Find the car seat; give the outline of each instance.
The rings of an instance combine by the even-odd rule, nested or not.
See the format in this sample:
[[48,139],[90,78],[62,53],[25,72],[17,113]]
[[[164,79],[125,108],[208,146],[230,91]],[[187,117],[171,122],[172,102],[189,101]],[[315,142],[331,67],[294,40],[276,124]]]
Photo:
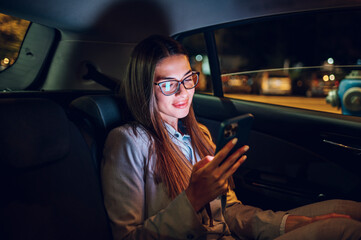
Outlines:
[[70,103],[70,114],[72,119],[80,129],[91,151],[96,168],[99,169],[100,164],[102,157],[103,147],[108,133],[114,128],[130,120],[130,114],[124,100],[113,95],[88,95],[77,98]]
[[101,188],[99,182],[99,176],[92,162],[92,157],[84,139],[77,128],[68,118],[61,106],[47,99],[23,98],[0,99],[0,185],[1,189],[0,208],[0,239],[19,239],[23,240],[32,239],[43,240],[84,239],[111,239],[111,232],[103,202]]

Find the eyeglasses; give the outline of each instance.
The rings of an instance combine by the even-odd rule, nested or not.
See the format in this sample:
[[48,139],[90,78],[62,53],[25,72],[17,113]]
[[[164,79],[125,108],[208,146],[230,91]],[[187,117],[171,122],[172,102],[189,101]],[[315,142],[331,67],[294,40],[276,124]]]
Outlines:
[[174,94],[179,91],[180,85],[181,84],[183,84],[184,88],[187,89],[191,89],[195,87],[198,83],[199,79],[199,74],[201,73],[194,71],[192,71],[192,73],[181,80],[171,80],[163,81],[158,83],[154,83],[154,84],[159,86],[161,90],[161,91],[164,95],[169,96]]

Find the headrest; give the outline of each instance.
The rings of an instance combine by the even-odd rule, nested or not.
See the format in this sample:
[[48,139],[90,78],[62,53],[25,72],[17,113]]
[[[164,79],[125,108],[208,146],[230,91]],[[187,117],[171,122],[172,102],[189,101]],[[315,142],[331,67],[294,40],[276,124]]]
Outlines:
[[83,96],[72,101],[70,105],[73,112],[77,111],[89,120],[90,120],[97,130],[99,132],[106,135],[109,131],[115,127],[119,126],[124,120],[124,116],[122,114],[120,104],[121,100],[111,95],[91,95],[87,96]]
[[70,148],[69,129],[69,122],[63,109],[55,103],[46,99],[25,99],[0,99],[0,158],[3,163],[15,167],[28,167],[51,162],[61,159],[68,153]]

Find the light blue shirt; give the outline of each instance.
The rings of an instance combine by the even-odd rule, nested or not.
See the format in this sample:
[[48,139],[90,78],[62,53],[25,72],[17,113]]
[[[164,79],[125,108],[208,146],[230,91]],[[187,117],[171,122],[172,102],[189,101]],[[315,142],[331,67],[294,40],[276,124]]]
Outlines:
[[[185,156],[191,163],[193,165],[198,161],[200,160],[198,155],[197,153],[195,157],[195,154],[192,147],[191,140],[190,136],[187,134],[182,135],[181,133],[177,131],[170,125],[166,123],[165,124],[165,125],[170,137],[174,144],[176,144]],[[180,123],[178,127],[182,129],[181,123]]]

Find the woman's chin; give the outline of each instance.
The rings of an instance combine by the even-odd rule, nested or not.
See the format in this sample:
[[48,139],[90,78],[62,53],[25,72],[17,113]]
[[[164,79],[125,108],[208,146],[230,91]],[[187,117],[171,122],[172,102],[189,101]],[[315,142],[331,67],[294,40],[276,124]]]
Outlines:
[[189,108],[185,109],[181,109],[184,111],[179,111],[176,115],[178,116],[175,116],[179,119],[185,118],[189,113]]

